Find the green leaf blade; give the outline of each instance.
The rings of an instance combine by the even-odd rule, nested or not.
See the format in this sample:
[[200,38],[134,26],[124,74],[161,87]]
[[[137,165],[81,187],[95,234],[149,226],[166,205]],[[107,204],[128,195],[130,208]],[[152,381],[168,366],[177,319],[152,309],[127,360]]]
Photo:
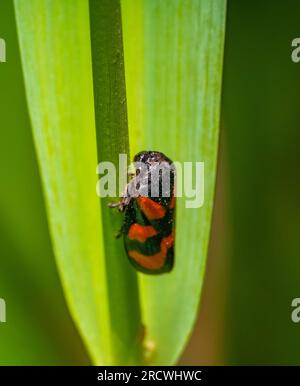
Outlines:
[[[95,103],[95,114],[97,138],[98,161],[111,162],[116,168],[116,182],[119,181],[119,154],[129,155],[125,84],[121,16],[120,4],[119,0],[90,0],[92,54]],[[109,293],[109,303],[112,328],[116,337],[114,349],[117,358],[123,358],[123,362],[118,364],[137,364],[142,363],[142,329],[137,276],[126,255],[122,238],[116,239],[115,235],[121,229],[123,217],[118,211],[108,208],[108,204],[113,200],[109,197],[102,197],[101,201],[105,252]],[[124,189],[124,186],[119,187],[117,183],[116,188]]]
[[95,191],[96,181],[95,169],[97,162],[92,83],[89,25],[89,11],[87,1],[76,0],[71,2],[36,0],[29,1],[15,0],[15,7],[26,89],[35,142],[45,194],[51,233],[57,262],[65,293],[72,315],[95,363],[100,364],[111,364],[116,363],[112,353],[113,339],[110,326],[107,283],[104,258],[101,214],[99,210],[99,201]]
[[205,199],[203,207],[196,209],[185,208],[185,198],[177,198],[176,229],[176,257],[175,267],[171,274],[160,277],[149,277],[140,274],[142,310],[146,331],[146,338],[151,349],[149,353],[149,364],[174,364],[182,350],[195,320],[203,279],[209,234],[213,200],[218,140],[221,84],[226,1],[220,0],[208,2],[200,1],[166,1],[138,0],[137,13],[130,0],[122,0],[125,60],[130,138],[130,145],[134,153],[143,150],[154,150],[161,151],[175,161],[183,162],[188,161],[205,163]]

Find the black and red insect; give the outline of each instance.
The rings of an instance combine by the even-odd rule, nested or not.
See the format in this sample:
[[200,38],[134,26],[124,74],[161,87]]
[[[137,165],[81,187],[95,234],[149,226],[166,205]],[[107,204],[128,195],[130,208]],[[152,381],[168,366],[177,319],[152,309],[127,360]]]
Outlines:
[[[118,207],[122,213],[124,210],[124,222],[120,234],[123,234],[125,248],[129,259],[136,269],[144,273],[153,274],[159,274],[171,271],[174,263],[174,247],[175,235],[174,231],[175,205],[174,187],[175,181],[175,169],[172,161],[161,152],[151,151],[144,151],[137,154],[133,160],[135,165],[141,165],[136,167],[135,171],[126,187],[122,200],[118,203],[110,204],[110,207]],[[163,182],[163,177],[162,166],[169,174],[167,185],[167,191]],[[144,194],[132,195],[132,187],[140,188],[142,184]],[[156,194],[153,196],[153,186],[157,187]],[[154,173],[156,167],[160,169],[159,173]]]

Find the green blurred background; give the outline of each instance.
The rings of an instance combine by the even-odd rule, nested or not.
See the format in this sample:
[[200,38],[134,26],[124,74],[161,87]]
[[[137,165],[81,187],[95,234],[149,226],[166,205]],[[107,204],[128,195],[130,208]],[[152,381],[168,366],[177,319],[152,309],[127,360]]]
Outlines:
[[[291,61],[291,41],[300,35],[300,4],[297,0],[275,1],[252,1],[228,0],[220,148],[215,207],[207,271],[198,322],[180,362],[182,364],[300,364],[300,325],[291,322],[291,300],[300,296],[299,226],[300,210],[300,183],[298,170],[300,163],[300,135],[298,91],[300,87],[300,63],[296,64]],[[0,267],[0,297],[5,299],[7,304],[7,323],[0,323],[0,365],[41,364],[89,364],[88,357],[68,312],[55,265],[47,224],[43,197],[26,104],[12,0],[0,0],[0,37],[7,41],[7,63],[0,63],[0,122],[1,126],[0,159],[1,176],[0,205],[0,238],[1,244]]]

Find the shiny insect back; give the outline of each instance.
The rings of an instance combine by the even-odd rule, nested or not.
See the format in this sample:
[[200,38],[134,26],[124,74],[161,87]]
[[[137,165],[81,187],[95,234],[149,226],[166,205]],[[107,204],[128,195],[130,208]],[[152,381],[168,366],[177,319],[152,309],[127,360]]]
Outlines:
[[175,176],[175,169],[172,161],[161,152],[149,151],[144,151],[137,154],[134,158],[135,171],[126,187],[122,200],[118,203],[109,205],[112,207],[118,207],[120,211],[124,211],[124,222],[121,231],[124,238],[124,244],[128,257],[130,261],[136,269],[144,273],[153,274],[159,274],[171,271],[174,264],[174,252],[175,234],[174,230],[175,208],[175,198],[174,194]]

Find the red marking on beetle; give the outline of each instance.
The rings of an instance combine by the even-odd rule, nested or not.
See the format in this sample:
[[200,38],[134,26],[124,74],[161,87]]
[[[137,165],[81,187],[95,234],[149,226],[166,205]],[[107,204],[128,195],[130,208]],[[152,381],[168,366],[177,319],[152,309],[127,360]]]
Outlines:
[[163,206],[158,203],[147,197],[138,197],[137,200],[140,208],[147,218],[149,220],[157,220],[162,218],[165,216],[166,210]]
[[160,251],[155,254],[148,256],[141,253],[135,250],[129,251],[128,250],[128,255],[140,265],[145,268],[151,270],[157,270],[163,267],[167,255],[168,249],[172,247],[174,244],[174,239],[173,234],[170,234],[170,235],[166,237],[161,240],[160,249]]
[[128,238],[132,240],[136,240],[142,243],[144,243],[147,239],[156,235],[157,235],[157,231],[155,230],[153,226],[149,225],[150,226],[145,226],[135,223],[130,226],[128,233]]
[[169,206],[170,209],[174,209],[175,207],[176,201],[176,197],[173,195],[171,198],[171,200]]
[[174,237],[172,232],[170,235],[162,239],[162,243],[164,243],[164,244],[168,250],[170,248],[174,245]]

